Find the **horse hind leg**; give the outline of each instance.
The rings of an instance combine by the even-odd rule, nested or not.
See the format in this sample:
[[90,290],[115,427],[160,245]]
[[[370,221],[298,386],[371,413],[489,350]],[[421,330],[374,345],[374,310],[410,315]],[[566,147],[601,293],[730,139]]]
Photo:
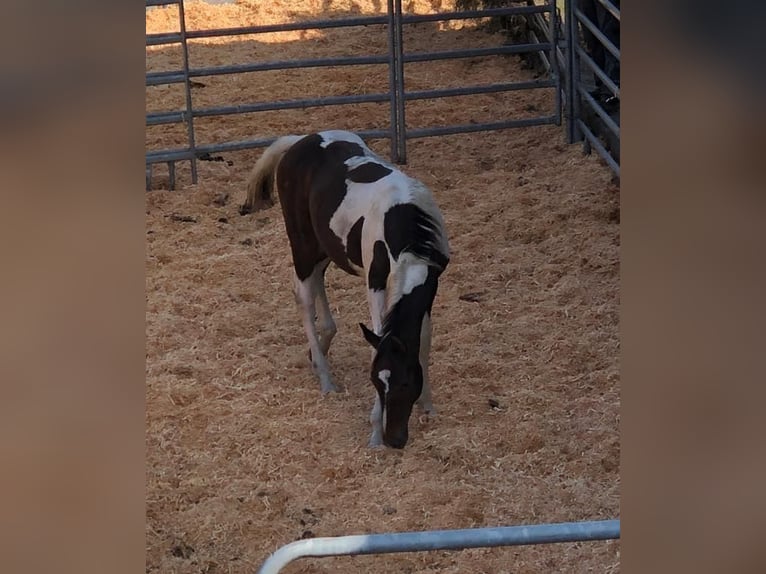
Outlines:
[[295,274],[295,296],[301,311],[303,324],[309,345],[311,363],[314,372],[319,379],[321,392],[324,394],[338,390],[331,377],[328,362],[321,344],[315,323],[316,307],[316,301],[318,294],[318,279],[323,282],[323,273],[318,273],[316,268],[306,279],[302,280]]
[[333,339],[337,331],[337,327],[330,308],[326,293],[324,276],[329,260],[316,267],[314,273],[319,276],[314,278],[316,289],[317,317],[318,321],[320,346],[323,353],[326,357]]

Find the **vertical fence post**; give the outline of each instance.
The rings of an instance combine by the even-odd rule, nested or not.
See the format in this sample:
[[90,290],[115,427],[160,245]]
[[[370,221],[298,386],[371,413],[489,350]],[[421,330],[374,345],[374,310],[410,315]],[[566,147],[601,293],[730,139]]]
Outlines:
[[576,46],[579,42],[579,38],[577,24],[574,13],[575,12],[573,4],[577,0],[565,0],[566,51],[567,66],[568,70],[566,76],[566,103],[567,135],[568,143],[572,144],[580,139],[579,133],[576,125],[578,115],[577,104],[577,86],[579,82],[579,74],[577,68]]
[[551,10],[550,17],[550,40],[551,44],[550,59],[550,71],[552,78],[556,82],[555,91],[555,109],[557,118],[556,125],[561,125],[562,112],[562,101],[561,94],[562,86],[558,58],[558,25],[556,0],[549,0]]
[[[197,172],[197,167],[196,146],[194,133],[193,116],[192,111],[193,109],[191,91],[191,85],[189,73],[189,60],[185,21],[184,0],[180,0],[178,5],[179,7],[180,31],[183,61],[183,68],[185,89],[186,105],[185,117],[187,125],[187,133],[189,149],[191,152],[191,167],[192,183],[196,184],[198,179]],[[174,188],[174,181],[170,188]]]
[[388,31],[389,53],[389,82],[391,113],[391,158],[394,163],[401,164],[406,163],[406,137],[403,60],[402,15],[401,0],[388,0]]
[[395,5],[394,0],[388,0],[387,14],[388,18],[388,37],[389,59],[388,65],[389,69],[390,122],[390,153],[392,162],[399,163],[398,142],[398,95],[397,86],[396,63],[395,16]]
[[403,13],[401,0],[394,0],[394,13],[393,17],[394,25],[395,78],[396,102],[396,124],[397,152],[394,161],[400,164],[406,164],[407,160],[406,145],[405,97],[404,71],[403,52],[403,27],[402,23]]

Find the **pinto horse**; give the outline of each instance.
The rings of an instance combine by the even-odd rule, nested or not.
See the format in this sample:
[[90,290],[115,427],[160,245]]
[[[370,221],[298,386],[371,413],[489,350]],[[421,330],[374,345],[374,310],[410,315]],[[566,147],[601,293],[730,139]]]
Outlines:
[[309,357],[323,393],[338,390],[332,380],[326,356],[337,329],[326,297],[324,275],[330,261],[350,274],[365,276],[372,329],[360,323],[364,338],[374,348],[370,376],[377,393],[370,417],[372,429],[369,445],[403,448],[408,440],[408,423],[415,401],[427,412],[433,412],[428,370],[431,335],[431,312],[440,276],[449,262],[449,249],[443,218],[428,188],[375,155],[356,134],[343,131],[326,131],[304,136],[291,135],[279,138],[262,154],[249,177],[247,199],[239,211],[244,214],[271,203],[273,187],[277,189],[294,263],[294,288],[309,346]]

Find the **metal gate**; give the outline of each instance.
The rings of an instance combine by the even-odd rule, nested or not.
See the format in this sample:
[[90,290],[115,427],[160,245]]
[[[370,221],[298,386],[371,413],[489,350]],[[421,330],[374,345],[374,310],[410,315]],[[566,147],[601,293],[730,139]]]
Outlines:
[[[567,71],[566,90],[568,115],[567,133],[569,142],[583,141],[587,153],[593,148],[619,178],[620,172],[619,157],[620,143],[619,106],[620,92],[619,77],[615,79],[615,73],[608,74],[604,62],[611,59],[619,69],[620,59],[619,42],[620,11],[619,0],[568,0],[565,4]],[[584,44],[584,35],[590,36],[592,45],[598,47],[603,57],[597,58]],[[600,83],[605,100],[594,97],[595,88]],[[610,101],[616,103],[617,109],[606,109]],[[592,14],[585,13],[585,5],[590,5]],[[604,31],[614,31],[618,32],[607,35]],[[593,22],[594,15],[601,22]]]
[[[558,66],[564,61],[560,46],[558,14],[555,0],[543,0],[543,4],[527,0],[519,6],[418,15],[404,13],[401,0],[388,0],[387,15],[309,21],[272,25],[190,31],[186,29],[183,0],[146,0],[146,7],[178,4],[180,23],[178,33],[146,34],[146,46],[181,44],[183,68],[168,72],[146,73],[146,87],[183,83],[185,90],[184,110],[147,113],[146,126],[179,123],[186,123],[187,141],[185,147],[174,149],[146,150],[146,188],[151,189],[152,165],[167,163],[171,190],[175,187],[175,162],[190,161],[192,182],[197,183],[197,160],[205,154],[243,150],[267,146],[283,133],[245,141],[233,141],[199,145],[195,141],[194,118],[279,110],[378,102],[388,102],[390,107],[390,124],[371,130],[357,130],[360,137],[390,139],[391,161],[404,164],[407,158],[406,143],[408,139],[548,124],[560,125],[562,116],[562,87]],[[270,70],[362,65],[387,63],[389,90],[383,93],[263,102],[242,105],[199,108],[194,106],[191,84],[193,78]],[[378,55],[263,62],[213,67],[196,67],[189,61],[188,42],[195,39],[290,31],[376,25],[385,25],[388,36],[388,55]],[[502,117],[490,122],[406,129],[407,101],[536,89],[551,89],[555,94],[553,108],[543,115],[524,118]],[[404,76],[404,63],[526,53],[538,53],[546,63],[546,77],[527,81],[499,83],[447,89],[408,91]],[[531,33],[529,41],[486,48],[408,53],[404,44],[402,28],[417,23],[516,15],[536,20],[542,37]]]

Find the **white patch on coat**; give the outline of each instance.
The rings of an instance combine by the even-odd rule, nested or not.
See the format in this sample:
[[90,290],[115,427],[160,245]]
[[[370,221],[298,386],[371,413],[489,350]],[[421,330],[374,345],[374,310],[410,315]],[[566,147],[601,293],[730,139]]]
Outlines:
[[415,288],[424,284],[427,278],[428,272],[428,265],[420,262],[416,262],[404,267],[401,271],[402,275],[400,292],[402,296],[410,294]]
[[[360,156],[352,156],[343,162],[347,167],[349,171],[368,163],[374,163],[379,164],[393,171],[397,170],[381,158],[375,156],[371,150],[365,150],[368,155]],[[386,174],[387,176],[391,174]]]
[[[364,156],[351,156],[344,162],[349,170],[369,162],[377,162],[393,171],[379,180],[369,183],[362,183],[346,181],[347,193],[330,222],[330,228],[346,247],[348,232],[360,217],[365,217],[366,221],[379,221],[382,225],[368,233],[367,243],[370,248],[375,241],[384,239],[382,222],[385,214],[392,206],[404,203],[411,203],[418,206],[435,219],[441,232],[437,236],[435,245],[444,255],[449,256],[449,247],[444,231],[444,220],[429,189],[421,182],[408,176],[370,150],[359,136],[350,132],[339,130],[329,130],[318,133],[322,139],[320,146],[325,148],[333,142],[342,141],[354,143],[363,148]],[[363,253],[368,252],[363,245]]]
[[[365,217],[365,224],[368,246],[370,250],[375,241],[384,239],[383,224],[385,213],[394,205],[405,202],[407,198],[403,192],[406,176],[395,170],[382,178],[372,183],[359,183],[345,180],[346,194],[330,220],[329,227],[345,246],[348,234],[352,227],[361,217]],[[375,157],[362,159],[378,162]],[[369,227],[375,222],[379,224],[374,227]],[[368,250],[363,245],[363,254]]]
[[357,135],[351,132],[340,130],[326,130],[328,131],[323,131],[318,134],[323,140],[320,145],[323,149],[334,142],[341,141],[354,143],[360,145],[366,150],[368,149],[363,140]]
[[[379,371],[378,376],[379,380],[383,383],[384,387],[384,400],[389,391],[389,380],[391,375],[391,371],[387,369],[382,369],[384,370]],[[382,428],[385,433],[386,427],[386,407],[384,401],[381,406],[381,418]]]
[[386,309],[385,291],[376,290],[372,289],[368,289],[368,301],[374,333],[378,335],[382,335],[382,327]]

